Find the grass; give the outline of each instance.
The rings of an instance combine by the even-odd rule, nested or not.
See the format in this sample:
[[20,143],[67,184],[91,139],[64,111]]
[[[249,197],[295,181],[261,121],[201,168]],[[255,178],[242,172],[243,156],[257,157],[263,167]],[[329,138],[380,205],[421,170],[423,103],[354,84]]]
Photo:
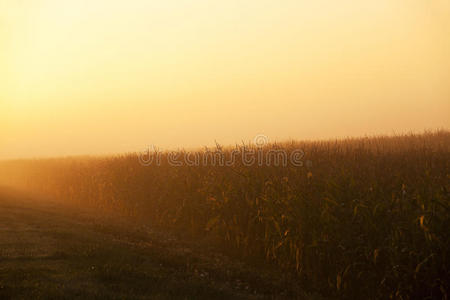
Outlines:
[[217,253],[210,253],[204,248],[198,249],[195,244],[175,238],[170,234],[147,229],[116,214],[100,215],[94,210],[58,204],[49,206],[45,200],[33,197],[24,203],[22,193],[6,192],[2,187],[0,194],[0,299],[261,299],[274,297],[281,298],[288,295],[305,295],[301,292],[294,292],[295,281],[277,281],[280,276],[260,269],[246,267],[236,260],[230,259]]
[[[247,261],[265,261],[295,275],[306,290],[319,291],[326,296],[349,298],[448,299],[450,272],[449,254],[450,156],[450,132],[436,131],[418,135],[360,138],[332,141],[296,142],[266,145],[262,150],[265,154],[272,149],[280,149],[289,153],[301,148],[310,164],[304,166],[246,165],[238,160],[230,166],[211,165],[189,166],[173,166],[167,163],[168,153],[162,153],[161,165],[142,166],[136,154],[96,158],[71,158],[13,161],[0,163],[3,183],[41,193],[84,206],[94,206],[101,210],[120,211],[144,223],[179,232],[195,240],[207,237],[210,243]],[[111,266],[109,278],[128,271]],[[228,158],[232,155],[233,148],[222,149]],[[204,155],[206,150],[199,150],[197,154]]]

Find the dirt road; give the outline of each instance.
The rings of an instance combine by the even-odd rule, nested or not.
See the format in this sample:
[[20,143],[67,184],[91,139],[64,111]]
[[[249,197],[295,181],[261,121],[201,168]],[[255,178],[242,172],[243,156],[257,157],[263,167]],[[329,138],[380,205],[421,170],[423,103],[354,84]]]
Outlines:
[[102,216],[96,211],[71,207],[54,202],[40,200],[5,188],[0,188],[0,299],[71,299],[75,298],[86,299],[186,299],[287,298],[303,296],[292,284],[273,273],[268,274],[222,255],[199,250],[187,242],[180,241],[160,232],[156,232],[113,216]]

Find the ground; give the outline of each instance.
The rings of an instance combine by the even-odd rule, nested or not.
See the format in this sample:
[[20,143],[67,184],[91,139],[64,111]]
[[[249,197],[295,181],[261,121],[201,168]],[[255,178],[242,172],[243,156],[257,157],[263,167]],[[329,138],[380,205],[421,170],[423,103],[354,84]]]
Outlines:
[[305,294],[290,280],[285,278],[280,274],[261,267],[246,265],[238,260],[175,237],[170,234],[143,226],[116,215],[101,215],[98,210],[75,207],[34,197],[4,188],[0,188],[0,299],[7,299],[150,299],[211,299],[316,298]]

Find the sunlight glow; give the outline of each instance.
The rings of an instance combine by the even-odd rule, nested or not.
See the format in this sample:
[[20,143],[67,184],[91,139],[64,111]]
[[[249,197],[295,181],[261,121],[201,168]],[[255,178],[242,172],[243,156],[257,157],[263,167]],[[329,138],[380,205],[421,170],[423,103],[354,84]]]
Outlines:
[[31,2],[3,0],[0,5],[0,78],[3,83],[0,93],[0,158],[119,152],[138,150],[151,143],[163,147],[192,147],[213,144],[215,140],[225,144],[247,140],[263,132],[274,140],[316,138],[385,133],[450,126],[450,1],[348,1],[321,0],[317,1],[220,1],[193,0],[143,1],[76,1],[40,0]]

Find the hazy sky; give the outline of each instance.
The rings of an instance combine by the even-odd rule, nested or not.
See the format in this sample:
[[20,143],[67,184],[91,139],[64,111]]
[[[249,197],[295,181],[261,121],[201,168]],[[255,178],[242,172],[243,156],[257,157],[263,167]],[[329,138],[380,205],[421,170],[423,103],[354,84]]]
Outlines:
[[223,144],[251,140],[256,134],[265,134],[272,140],[322,138],[410,131],[450,127],[450,0],[351,1],[321,0],[310,1],[290,0],[277,1],[255,0],[238,1],[186,0],[143,1],[133,0],[33,0],[0,0],[0,158],[25,157],[132,151],[154,144],[162,148],[191,147],[214,144],[214,139]]

